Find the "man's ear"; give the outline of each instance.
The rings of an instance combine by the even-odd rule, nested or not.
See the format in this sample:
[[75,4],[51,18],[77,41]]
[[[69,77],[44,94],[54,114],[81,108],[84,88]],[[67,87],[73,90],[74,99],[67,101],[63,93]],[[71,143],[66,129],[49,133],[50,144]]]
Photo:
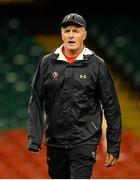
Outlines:
[[84,33],[83,40],[85,40],[87,36],[87,31],[85,29]]

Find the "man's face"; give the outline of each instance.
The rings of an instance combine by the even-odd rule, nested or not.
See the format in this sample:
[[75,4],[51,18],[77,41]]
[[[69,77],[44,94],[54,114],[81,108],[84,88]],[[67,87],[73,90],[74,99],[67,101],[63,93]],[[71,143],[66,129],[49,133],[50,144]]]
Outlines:
[[77,50],[76,51],[82,48],[83,48],[83,44],[87,34],[87,32],[84,27],[78,27],[74,25],[69,25],[71,26],[63,27],[61,29],[62,41],[63,39],[65,49],[67,49],[69,51],[73,51]]

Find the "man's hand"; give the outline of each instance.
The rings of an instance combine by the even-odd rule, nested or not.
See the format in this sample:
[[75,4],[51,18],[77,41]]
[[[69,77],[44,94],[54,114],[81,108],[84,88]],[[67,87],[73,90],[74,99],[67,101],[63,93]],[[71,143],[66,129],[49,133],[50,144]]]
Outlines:
[[105,167],[109,167],[114,166],[117,160],[117,158],[115,158],[112,154],[108,153],[107,152],[106,162],[105,163]]

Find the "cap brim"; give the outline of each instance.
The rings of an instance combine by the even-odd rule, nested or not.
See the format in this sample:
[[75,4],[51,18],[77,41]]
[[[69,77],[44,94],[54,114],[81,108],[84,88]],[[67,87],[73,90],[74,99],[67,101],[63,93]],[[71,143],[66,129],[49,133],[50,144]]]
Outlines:
[[68,27],[66,26],[74,25],[78,27],[85,27],[86,29],[85,25],[82,24],[74,21],[65,21],[67,22],[62,22],[60,25],[60,27]]

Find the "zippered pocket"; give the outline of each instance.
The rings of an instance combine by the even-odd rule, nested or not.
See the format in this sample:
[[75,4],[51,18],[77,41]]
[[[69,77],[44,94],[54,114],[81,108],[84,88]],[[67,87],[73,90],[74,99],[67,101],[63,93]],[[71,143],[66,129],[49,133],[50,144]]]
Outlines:
[[96,130],[97,132],[98,130],[98,129],[95,124],[91,121],[90,121],[92,125]]

